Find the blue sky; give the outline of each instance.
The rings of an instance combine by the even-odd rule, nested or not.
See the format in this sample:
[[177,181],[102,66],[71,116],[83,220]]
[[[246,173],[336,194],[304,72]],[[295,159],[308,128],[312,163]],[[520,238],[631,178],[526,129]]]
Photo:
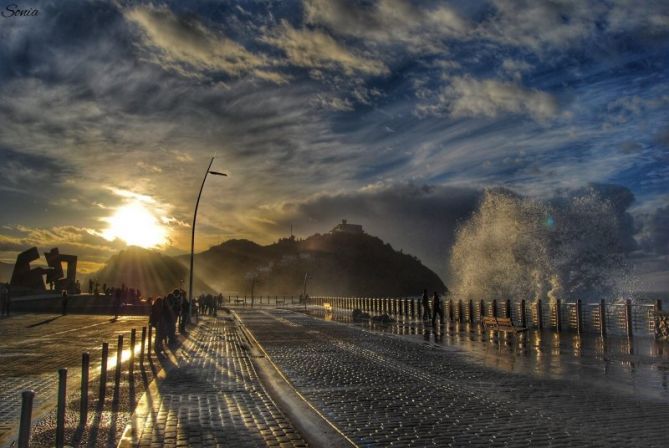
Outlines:
[[198,247],[202,249],[228,238],[249,238],[266,244],[287,233],[291,222],[299,236],[327,230],[341,218],[363,223],[368,231],[417,256],[443,274],[451,238],[445,237],[472,208],[482,189],[502,186],[528,196],[547,197],[594,183],[619,185],[633,192],[637,238],[647,253],[665,257],[669,249],[662,216],[669,215],[669,68],[669,3],[654,1],[483,1],[329,0],[269,1],[148,2],[38,1],[18,5],[40,9],[38,17],[0,17],[0,192],[4,209],[0,223],[0,258],[11,259],[22,246],[57,246],[81,255],[91,270],[125,244],[101,237],[107,218],[117,206],[142,197],[170,231],[169,253],[187,249],[192,202],[209,156],[216,154],[216,168],[231,174],[226,180],[211,179],[205,190]]

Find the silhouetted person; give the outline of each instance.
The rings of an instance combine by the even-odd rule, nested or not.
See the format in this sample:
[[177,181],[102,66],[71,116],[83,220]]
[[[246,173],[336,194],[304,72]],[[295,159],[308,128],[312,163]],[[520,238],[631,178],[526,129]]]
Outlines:
[[121,290],[117,288],[114,292],[113,303],[113,309],[116,320],[119,317],[121,305]]
[[429,300],[429,296],[426,288],[424,291],[422,299],[422,308],[423,306],[422,319],[425,320],[429,320],[430,318]]
[[9,316],[9,309],[10,303],[9,290],[8,285],[4,284],[0,284],[0,316],[4,315]]
[[189,307],[190,305],[188,300],[184,297],[182,297],[181,300],[180,314],[179,329],[180,334],[184,335],[187,334],[186,328],[187,320],[189,312]]
[[163,313],[166,331],[166,334],[169,344],[172,345],[176,343],[176,327],[178,316],[178,311],[175,311],[176,302],[176,298],[173,294],[169,294],[165,299],[163,309]]
[[91,279],[89,279],[89,294],[93,294],[93,280]]
[[67,314],[68,298],[68,294],[67,290],[63,290],[62,293],[62,300],[61,298],[62,304],[62,315],[66,315]]
[[166,328],[164,316],[164,306],[163,299],[159,297],[152,303],[149,321],[150,325],[155,328],[155,341],[154,348],[157,353],[163,350],[163,346],[166,334]]
[[432,324],[435,325],[436,321],[436,317],[438,313],[440,317],[440,323],[442,324],[444,323],[444,319],[443,308],[441,305],[441,300],[437,292],[435,290],[433,297],[433,307],[432,320]]

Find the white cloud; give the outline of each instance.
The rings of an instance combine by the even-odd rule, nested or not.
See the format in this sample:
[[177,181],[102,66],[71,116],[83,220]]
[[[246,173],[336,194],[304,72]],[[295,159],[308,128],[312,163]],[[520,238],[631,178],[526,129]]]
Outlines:
[[534,89],[527,89],[515,83],[498,81],[493,79],[476,80],[468,76],[450,78],[449,83],[438,96],[436,103],[421,105],[419,111],[430,113],[448,112],[455,117],[479,116],[496,117],[502,113],[526,114],[538,120],[545,120],[556,116],[559,111],[556,99],[550,94]]
[[381,0],[371,3],[357,3],[346,0],[305,0],[305,22],[315,25],[324,26],[338,34],[369,40],[382,44],[400,43],[405,45],[408,52],[440,52],[445,48],[441,40],[448,37],[463,37],[467,35],[469,28],[467,21],[451,8],[444,5],[429,8],[419,7],[407,0]]
[[202,71],[218,71],[235,76],[251,73],[262,79],[278,83],[286,82],[282,75],[266,70],[271,63],[266,56],[252,53],[236,42],[220,35],[195,19],[179,17],[166,7],[137,7],[125,11],[125,17],[140,28],[143,34],[143,45],[158,50],[153,56],[154,60],[167,69],[173,69],[183,74],[200,76]]
[[363,55],[353,53],[323,31],[303,29],[296,29],[286,22],[282,22],[281,26],[277,27],[270,36],[265,36],[264,41],[278,47],[284,51],[290,62],[297,66],[315,69],[343,70],[348,76],[356,72],[367,75],[386,75],[390,71],[382,61]]

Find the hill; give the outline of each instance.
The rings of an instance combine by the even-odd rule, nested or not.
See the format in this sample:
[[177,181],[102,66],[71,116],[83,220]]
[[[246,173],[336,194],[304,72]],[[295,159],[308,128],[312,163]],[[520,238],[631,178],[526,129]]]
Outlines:
[[[303,290],[305,273],[309,273],[308,294],[374,296],[417,295],[425,288],[442,292],[445,286],[440,278],[415,257],[394,250],[390,245],[375,237],[365,234],[333,233],[335,234],[314,235],[304,240],[284,239],[270,245],[262,246],[247,240],[231,240],[195,255],[196,272],[214,288],[231,294],[250,295],[253,282],[255,295],[277,294],[282,295],[299,295]],[[180,261],[187,264],[188,256],[180,256]]]
[[[120,286],[124,284],[129,287],[139,289],[143,296],[152,296],[163,295],[180,286],[182,280],[186,290],[188,286],[188,268],[175,259],[155,251],[134,247],[130,247],[111,257],[100,271],[89,276],[101,285],[106,284],[110,286]],[[205,283],[196,278],[194,288],[199,291],[210,289]],[[87,285],[82,285],[86,289]]]

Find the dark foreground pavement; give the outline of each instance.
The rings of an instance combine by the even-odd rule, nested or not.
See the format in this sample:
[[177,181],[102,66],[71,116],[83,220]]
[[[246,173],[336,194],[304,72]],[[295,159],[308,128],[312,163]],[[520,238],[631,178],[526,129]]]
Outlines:
[[302,438],[269,396],[259,378],[252,361],[252,353],[237,323],[229,316],[215,318],[202,318],[176,354],[176,365],[166,370],[164,378],[152,384],[140,402],[119,446],[124,447],[259,447],[263,446],[280,447],[294,447],[307,446]]
[[353,441],[363,446],[665,446],[669,437],[669,402],[665,394],[651,395],[604,387],[578,381],[502,371],[473,362],[461,353],[408,338],[364,330],[355,326],[327,321],[291,311],[290,310],[237,310],[240,318],[274,362],[290,380],[297,390]]

